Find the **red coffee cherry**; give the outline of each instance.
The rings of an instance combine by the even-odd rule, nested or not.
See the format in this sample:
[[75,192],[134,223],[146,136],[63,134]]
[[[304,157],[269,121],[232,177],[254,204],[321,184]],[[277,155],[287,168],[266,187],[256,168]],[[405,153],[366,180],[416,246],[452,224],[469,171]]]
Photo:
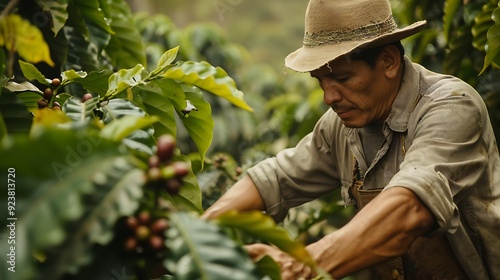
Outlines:
[[150,237],[149,241],[149,245],[152,250],[159,251],[165,248],[164,241],[165,240],[161,237],[157,235],[154,235]]
[[43,98],[39,100],[38,100],[37,104],[38,108],[43,109],[41,108],[46,108],[48,106],[48,102],[44,99]]
[[49,100],[53,97],[53,90],[49,87],[48,87],[44,90],[43,97],[44,99],[48,101]]
[[136,230],[139,224],[139,222],[137,218],[133,216],[130,216],[129,218],[128,216],[125,222],[125,223],[127,227],[128,228],[132,230]]
[[179,161],[171,163],[174,170],[175,176],[178,178],[182,178],[188,175],[190,170],[189,165],[185,162]]
[[168,193],[172,195],[173,195],[177,194],[182,186],[182,181],[176,178],[172,179],[165,182],[165,188]]
[[150,213],[146,211],[141,211],[137,217],[138,221],[138,223],[142,225],[146,225],[150,223],[151,221],[151,217]]
[[169,161],[173,156],[174,149],[176,146],[176,141],[175,139],[172,135],[166,134],[159,137],[157,143],[157,154],[160,160],[160,161],[165,163]]
[[160,218],[153,222],[153,223],[151,226],[151,230],[153,233],[162,234],[163,234],[165,230],[169,227],[169,222],[168,220],[164,218]]
[[126,251],[131,252],[132,252],[136,251],[138,244],[138,242],[136,238],[132,237],[128,238],[125,241],[124,247]]
[[54,78],[53,80],[52,78],[51,86],[54,88],[56,88],[60,86],[61,82],[59,78]]
[[150,168],[159,167],[160,165],[160,160],[158,156],[156,155],[151,156],[148,160],[148,164]]
[[91,99],[92,97],[93,96],[89,93],[87,93],[83,95],[82,99],[82,103],[86,102],[86,101]]

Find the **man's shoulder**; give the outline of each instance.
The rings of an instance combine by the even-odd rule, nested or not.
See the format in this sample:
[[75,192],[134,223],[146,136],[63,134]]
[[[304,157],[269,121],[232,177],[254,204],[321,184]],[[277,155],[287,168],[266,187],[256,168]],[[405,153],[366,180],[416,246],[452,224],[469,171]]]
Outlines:
[[460,97],[468,97],[474,100],[483,102],[481,97],[474,87],[457,77],[452,75],[440,73],[429,69],[417,63],[413,63],[413,67],[418,75],[419,83],[419,91],[422,96],[436,100]]

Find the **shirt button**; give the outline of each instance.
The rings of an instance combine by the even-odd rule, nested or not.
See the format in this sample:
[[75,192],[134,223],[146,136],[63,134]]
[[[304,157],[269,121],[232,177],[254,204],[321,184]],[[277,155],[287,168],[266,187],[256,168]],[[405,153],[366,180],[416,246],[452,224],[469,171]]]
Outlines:
[[394,279],[398,279],[399,278],[399,274],[397,270],[393,270],[392,273],[392,278]]

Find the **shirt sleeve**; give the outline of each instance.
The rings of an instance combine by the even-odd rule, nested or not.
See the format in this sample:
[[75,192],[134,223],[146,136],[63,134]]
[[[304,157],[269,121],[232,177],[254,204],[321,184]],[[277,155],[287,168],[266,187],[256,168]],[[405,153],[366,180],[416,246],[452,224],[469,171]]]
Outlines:
[[[335,141],[342,141],[334,136],[334,130],[339,135],[341,124],[336,119],[336,115],[330,109],[318,122],[313,131],[301,140],[296,147],[281,151],[274,157],[263,161],[248,170],[248,174],[254,182],[264,202],[267,213],[277,221],[283,220],[291,207],[297,206],[314,199],[340,186],[336,153],[332,148]],[[344,140],[340,146],[346,145]]]
[[482,139],[483,128],[487,114],[484,104],[465,92],[458,92],[437,100],[428,98],[417,108],[416,125],[414,129],[414,138],[400,167],[400,171],[394,176],[386,188],[397,187],[404,187],[413,191],[433,213],[439,227],[436,232],[444,232],[453,233],[458,227],[461,222],[457,205],[470,187],[480,184],[483,176],[487,176],[486,172],[488,164],[487,154],[488,148]]

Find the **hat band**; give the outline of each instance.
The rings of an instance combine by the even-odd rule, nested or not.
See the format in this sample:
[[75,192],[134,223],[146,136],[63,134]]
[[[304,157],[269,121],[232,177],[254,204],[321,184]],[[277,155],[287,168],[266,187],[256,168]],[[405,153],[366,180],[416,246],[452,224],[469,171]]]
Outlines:
[[304,39],[303,43],[304,47],[313,47],[331,44],[336,44],[348,41],[360,41],[374,38],[386,34],[393,32],[397,28],[397,24],[391,14],[385,21],[357,28],[335,31],[322,31],[314,33],[305,33]]

